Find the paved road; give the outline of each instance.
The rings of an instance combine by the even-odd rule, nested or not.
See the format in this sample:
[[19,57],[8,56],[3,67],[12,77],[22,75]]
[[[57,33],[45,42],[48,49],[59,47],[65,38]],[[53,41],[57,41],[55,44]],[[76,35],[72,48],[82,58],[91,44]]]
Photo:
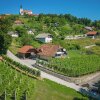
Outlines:
[[[46,73],[42,71],[41,72],[41,77],[44,78],[48,79],[57,83],[71,88],[79,92],[84,93],[82,92],[86,93],[90,93],[88,92],[85,90],[84,89],[84,88],[73,83],[68,82],[54,76]],[[26,60],[22,60],[17,57],[9,51],[7,52],[7,56],[15,61],[27,66],[28,67],[33,68],[33,66],[31,65],[35,64],[35,63],[34,59],[32,64],[32,60],[31,63],[27,63],[27,61]],[[35,67],[35,69],[36,69],[36,68]]]

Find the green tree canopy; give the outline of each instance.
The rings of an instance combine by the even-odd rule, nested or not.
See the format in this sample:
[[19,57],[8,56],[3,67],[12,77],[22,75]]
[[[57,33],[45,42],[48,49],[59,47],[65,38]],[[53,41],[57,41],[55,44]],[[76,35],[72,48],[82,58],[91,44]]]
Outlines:
[[27,30],[25,28],[21,27],[16,27],[15,31],[16,30],[18,33],[20,38],[21,37],[26,34],[27,34]]
[[10,45],[12,40],[11,36],[2,32],[0,32],[0,53],[6,53],[7,50]]

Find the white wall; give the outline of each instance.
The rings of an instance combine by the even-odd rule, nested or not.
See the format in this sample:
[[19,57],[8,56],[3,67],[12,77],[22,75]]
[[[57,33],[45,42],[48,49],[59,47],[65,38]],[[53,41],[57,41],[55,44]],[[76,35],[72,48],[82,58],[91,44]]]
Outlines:
[[10,36],[14,37],[18,37],[18,34],[13,34]]
[[45,42],[48,43],[52,42],[52,38],[47,38],[49,37],[45,38]]

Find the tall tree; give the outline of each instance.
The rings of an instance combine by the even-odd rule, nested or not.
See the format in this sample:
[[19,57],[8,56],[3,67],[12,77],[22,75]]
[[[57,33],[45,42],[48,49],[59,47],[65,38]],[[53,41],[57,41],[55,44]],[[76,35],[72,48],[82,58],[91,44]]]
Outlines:
[[8,17],[7,19],[4,15],[4,17],[0,19],[0,53],[6,53],[7,50],[10,45],[12,40],[11,35],[10,37],[7,33],[11,28],[11,21]]
[[11,36],[2,32],[0,32],[0,53],[6,53],[7,50],[10,45],[12,40]]

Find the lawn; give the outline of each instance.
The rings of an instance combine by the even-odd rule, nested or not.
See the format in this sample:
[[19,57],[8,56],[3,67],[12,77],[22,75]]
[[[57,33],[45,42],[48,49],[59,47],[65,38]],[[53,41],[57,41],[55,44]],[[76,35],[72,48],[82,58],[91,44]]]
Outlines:
[[88,98],[83,96],[79,93],[74,90],[64,86],[58,84],[49,80],[45,79],[41,80],[37,80],[33,78],[31,78],[18,72],[2,62],[0,62],[0,98],[2,97],[1,95],[3,94],[6,89],[6,91],[7,94],[11,94],[9,95],[7,95],[7,100],[11,100],[11,96],[12,97],[14,96],[14,92],[16,89],[17,95],[16,94],[17,100],[26,100],[24,99],[19,99],[23,97],[25,97],[25,92],[27,89],[27,96],[28,100],[78,100],[76,99],[88,100]]
[[80,99],[84,100],[88,100],[88,98],[86,97],[84,97],[80,94],[74,90],[69,88],[56,83],[46,79],[41,82],[42,81],[35,81],[34,88],[35,86],[33,95],[32,99],[29,100],[82,100]]
[[13,38],[12,40],[11,47],[10,45],[9,49],[12,53],[16,55],[18,51],[21,46],[20,45],[16,40],[16,38]]
[[74,57],[78,57],[82,56],[81,51],[79,50],[70,50],[66,51],[68,52],[68,57],[71,57],[69,58]]

